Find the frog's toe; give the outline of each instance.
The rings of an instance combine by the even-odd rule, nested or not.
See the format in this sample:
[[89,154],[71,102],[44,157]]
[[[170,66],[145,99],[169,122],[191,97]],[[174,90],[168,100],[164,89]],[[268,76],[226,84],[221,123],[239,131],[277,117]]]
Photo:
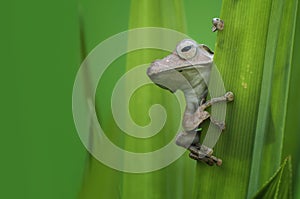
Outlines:
[[225,95],[227,101],[233,101],[234,99],[234,94],[233,93],[229,91],[229,93],[228,91]]

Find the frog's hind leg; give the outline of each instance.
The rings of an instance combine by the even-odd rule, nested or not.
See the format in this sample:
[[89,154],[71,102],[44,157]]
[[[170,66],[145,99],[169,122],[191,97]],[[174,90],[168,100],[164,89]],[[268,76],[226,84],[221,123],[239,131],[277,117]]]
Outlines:
[[213,150],[210,148],[199,144],[200,140],[200,132],[194,131],[190,132],[186,132],[184,131],[180,133],[179,133],[176,138],[176,143],[177,145],[185,148],[190,151],[189,157],[195,160],[204,162],[209,165],[212,166],[215,164],[219,166],[222,164],[222,160],[217,158],[214,156],[212,156]]
[[195,160],[204,162],[209,165],[212,166],[215,164],[218,166],[220,166],[222,164],[222,160],[214,156],[212,156],[213,150],[210,148],[203,145],[198,144],[197,146],[190,146],[189,149],[190,152],[189,157]]
[[187,132],[183,131],[178,134],[176,138],[176,144],[179,146],[183,147],[187,149],[189,149],[189,147],[198,144],[200,141],[200,136],[199,132],[195,131]]
[[195,154],[191,152],[189,155],[189,157],[195,160],[204,162],[205,163],[209,165],[209,166],[213,166],[215,163],[217,166],[221,166],[222,164],[222,160],[214,156],[207,156],[200,158]]
[[193,131],[202,123],[207,119],[211,116],[210,115],[209,112],[202,110],[198,108],[195,113],[191,114],[187,113],[184,114],[182,125],[185,131],[187,132],[191,132]]

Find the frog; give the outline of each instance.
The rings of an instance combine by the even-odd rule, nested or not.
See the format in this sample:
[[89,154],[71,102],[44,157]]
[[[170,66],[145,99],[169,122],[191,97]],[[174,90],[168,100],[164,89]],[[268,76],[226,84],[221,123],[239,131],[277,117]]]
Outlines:
[[161,59],[153,61],[147,69],[147,75],[156,85],[173,93],[180,89],[183,92],[186,104],[182,120],[182,125],[183,131],[177,134],[175,143],[179,146],[189,150],[189,157],[195,160],[204,162],[211,166],[215,165],[219,166],[222,164],[222,160],[212,155],[213,153],[213,149],[202,144],[200,144],[200,133],[199,128],[204,121],[208,119],[215,125],[223,131],[225,128],[225,122],[221,121],[217,122],[211,118],[209,113],[206,109],[216,103],[225,103],[233,101],[234,97],[233,93],[231,91],[227,92],[222,96],[206,100],[208,93],[208,83],[213,62],[214,53],[206,44],[199,44],[195,41],[191,39],[184,39],[178,43],[175,49],[172,53]]

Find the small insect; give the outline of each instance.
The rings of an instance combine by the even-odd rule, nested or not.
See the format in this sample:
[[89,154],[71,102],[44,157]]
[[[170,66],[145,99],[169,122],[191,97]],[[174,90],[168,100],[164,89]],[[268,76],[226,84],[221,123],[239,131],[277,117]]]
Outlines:
[[212,32],[214,32],[218,30],[223,30],[224,26],[224,21],[219,18],[213,18],[212,21],[213,27],[212,28]]

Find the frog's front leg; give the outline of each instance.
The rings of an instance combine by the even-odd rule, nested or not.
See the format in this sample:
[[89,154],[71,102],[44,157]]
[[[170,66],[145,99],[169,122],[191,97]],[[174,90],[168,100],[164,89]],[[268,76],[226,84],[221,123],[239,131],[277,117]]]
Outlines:
[[222,102],[228,102],[233,101],[234,97],[233,93],[229,91],[230,92],[227,92],[224,96],[213,98],[210,100],[200,105],[199,109],[202,111],[203,111],[207,108],[213,105],[214,104]]
[[[205,109],[213,105],[214,104],[224,102],[228,102],[233,101],[234,97],[233,93],[231,92],[227,92],[224,96],[213,98],[210,100],[200,105],[199,110],[199,112],[206,112]],[[225,128],[225,122],[223,121],[217,121],[212,118],[210,118],[212,123],[216,125],[222,130],[226,129]]]

